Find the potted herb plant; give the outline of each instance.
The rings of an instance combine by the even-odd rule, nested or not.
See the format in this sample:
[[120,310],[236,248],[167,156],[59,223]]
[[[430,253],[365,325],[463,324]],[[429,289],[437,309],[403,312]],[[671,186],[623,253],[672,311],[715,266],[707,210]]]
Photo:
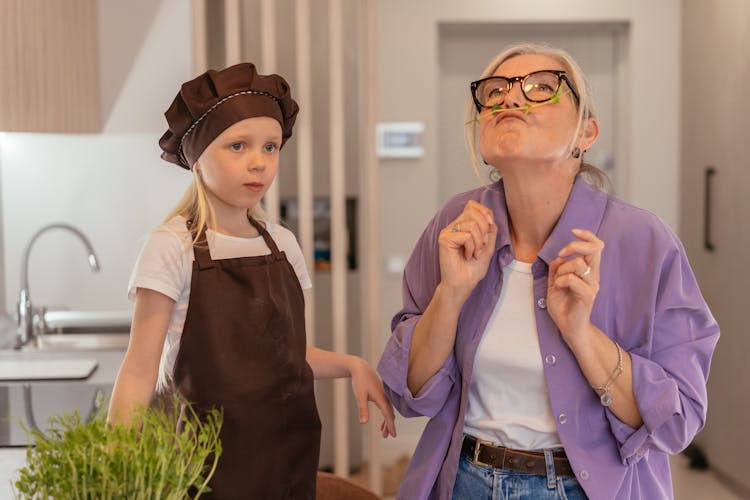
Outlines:
[[88,423],[76,413],[59,415],[50,419],[50,428],[42,432],[30,432],[33,437],[33,445],[28,448],[26,465],[20,469],[14,488],[15,496],[22,499],[169,499],[196,498],[210,490],[208,484],[221,454],[219,435],[223,415],[218,409],[199,416],[192,407],[175,398],[169,407],[143,409],[135,416],[140,425],[107,424],[105,414],[100,414]]

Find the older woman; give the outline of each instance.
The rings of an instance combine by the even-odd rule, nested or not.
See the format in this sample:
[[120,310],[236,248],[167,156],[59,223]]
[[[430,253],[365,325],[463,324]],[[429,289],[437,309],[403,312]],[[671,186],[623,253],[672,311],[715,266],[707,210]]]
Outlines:
[[467,137],[476,167],[481,159],[499,172],[501,181],[454,197],[439,210],[418,241],[404,273],[403,309],[392,319],[393,332],[378,366],[390,398],[404,416],[430,416],[400,489],[399,498],[581,498],[656,499],[672,497],[668,456],[684,449],[704,423],[706,412],[706,383],[711,355],[718,337],[718,327],[702,297],[679,240],[657,216],[605,194],[602,185],[606,176],[583,161],[585,151],[596,141],[599,127],[586,81],[577,63],[565,52],[540,46],[520,45],[500,53],[471,87]]

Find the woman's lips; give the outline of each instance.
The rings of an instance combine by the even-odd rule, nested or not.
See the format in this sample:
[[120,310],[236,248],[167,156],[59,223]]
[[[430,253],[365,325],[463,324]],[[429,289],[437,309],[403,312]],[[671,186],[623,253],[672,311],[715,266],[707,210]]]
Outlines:
[[524,118],[518,113],[514,112],[501,112],[495,121],[495,124],[499,124],[500,122],[512,119],[519,120],[525,122]]
[[252,182],[254,183],[248,183],[242,184],[249,190],[255,192],[259,192],[263,190],[264,186],[264,184],[260,183]]

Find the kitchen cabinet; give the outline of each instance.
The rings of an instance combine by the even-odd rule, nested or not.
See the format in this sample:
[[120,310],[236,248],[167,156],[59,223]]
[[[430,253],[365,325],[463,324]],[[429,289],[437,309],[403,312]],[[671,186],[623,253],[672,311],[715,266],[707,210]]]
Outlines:
[[0,131],[62,133],[91,133],[100,131],[101,125],[97,22],[97,0],[0,0],[0,103]]
[[[750,67],[747,56],[750,45],[750,3],[745,0],[726,0],[719,2],[688,0],[683,5],[683,44],[682,105],[683,111],[681,229],[683,241],[705,298],[720,326],[721,334],[712,362],[708,385],[709,404],[706,427],[696,440],[712,468],[750,494],[750,477],[746,471],[744,451],[750,447],[750,430],[748,426],[750,369],[747,357],[750,350],[746,314],[750,273],[746,258],[750,253],[750,199],[747,195],[750,178],[746,147],[750,120],[750,102],[747,98]],[[653,81],[654,85],[666,83]]]

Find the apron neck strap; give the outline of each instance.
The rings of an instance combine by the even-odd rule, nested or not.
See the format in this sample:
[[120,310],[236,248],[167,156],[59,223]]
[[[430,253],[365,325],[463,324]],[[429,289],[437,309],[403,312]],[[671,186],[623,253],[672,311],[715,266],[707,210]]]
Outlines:
[[192,226],[193,222],[190,218],[186,223],[187,228],[190,232],[191,236],[196,243],[193,244],[193,249],[196,262],[201,270],[213,267],[215,267],[211,258],[206,236],[206,227],[201,228],[201,232],[197,240],[195,238],[195,230]]
[[276,244],[273,239],[263,225],[248,214],[248,219],[251,224],[255,227],[263,238],[266,244],[276,259],[283,258]]

